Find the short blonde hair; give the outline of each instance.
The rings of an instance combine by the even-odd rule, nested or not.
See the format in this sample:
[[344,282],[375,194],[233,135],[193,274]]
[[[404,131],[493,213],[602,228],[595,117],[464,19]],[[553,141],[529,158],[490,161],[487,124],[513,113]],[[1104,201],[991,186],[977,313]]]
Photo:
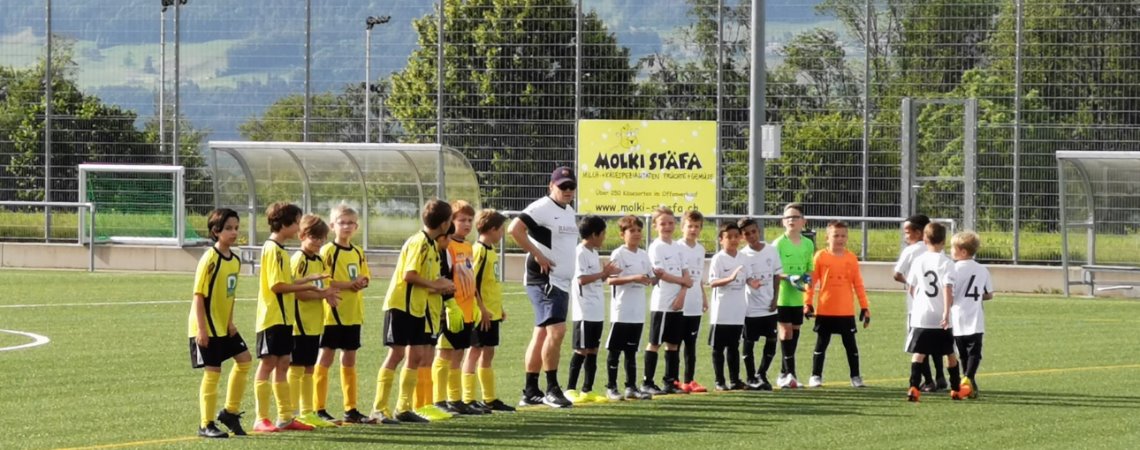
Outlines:
[[952,238],[952,247],[966,252],[969,257],[974,257],[979,249],[981,244],[979,235],[972,231],[965,231],[955,234]]
[[651,217],[651,223],[656,226],[658,219],[663,216],[668,216],[675,217],[674,212],[669,208],[664,206],[660,206],[655,209]]
[[329,231],[329,227],[319,216],[312,214],[308,214],[303,216],[300,222],[300,232],[299,237],[302,239],[309,237],[322,240],[327,239]]
[[347,204],[342,203],[332,208],[330,215],[330,223],[336,223],[339,218],[343,216],[358,216],[358,212],[353,208]]

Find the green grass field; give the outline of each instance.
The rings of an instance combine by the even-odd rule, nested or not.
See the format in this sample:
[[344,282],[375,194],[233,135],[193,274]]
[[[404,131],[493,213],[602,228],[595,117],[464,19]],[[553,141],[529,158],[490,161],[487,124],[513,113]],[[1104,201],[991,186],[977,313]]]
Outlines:
[[[337,429],[205,442],[196,438],[199,372],[188,367],[186,325],[192,274],[142,274],[0,270],[0,329],[26,331],[49,337],[50,344],[0,353],[2,424],[7,431],[0,439],[0,448],[51,448],[70,447],[319,448],[382,445],[453,448],[457,446],[656,448],[676,446],[754,448],[761,446],[788,448],[1140,448],[1140,428],[1135,427],[1140,405],[1140,364],[1135,355],[1140,302],[1001,295],[988,305],[985,357],[978,379],[983,392],[978,400],[953,402],[944,394],[924,396],[918,405],[903,400],[909,363],[901,350],[904,332],[901,293],[872,293],[874,323],[858,335],[867,389],[850,389],[841,344],[835,339],[828,356],[824,389],[673,396],[642,402],[582,406],[566,410],[538,409],[417,426],[350,426]],[[516,402],[522,382],[521,355],[530,331],[530,309],[519,285],[509,284],[505,303],[508,315],[496,364],[500,393],[507,402]],[[374,392],[375,373],[385,352],[379,344],[384,283],[375,283],[369,291],[364,346],[360,353],[360,405],[368,413]],[[236,321],[248,343],[254,343],[255,278],[241,278]],[[798,352],[801,377],[806,381],[815,333],[807,332]],[[712,373],[708,347],[699,347],[697,380],[712,386]],[[338,377],[331,377],[329,408],[340,413]],[[31,339],[0,332],[0,347],[25,344]],[[250,429],[254,408],[251,382],[243,406]],[[605,384],[604,363],[598,383]],[[565,382],[565,358],[560,378]]]

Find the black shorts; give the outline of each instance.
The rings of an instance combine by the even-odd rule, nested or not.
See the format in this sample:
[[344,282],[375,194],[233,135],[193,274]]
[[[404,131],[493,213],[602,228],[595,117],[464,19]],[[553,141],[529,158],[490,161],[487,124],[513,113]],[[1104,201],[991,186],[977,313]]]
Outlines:
[[189,338],[190,359],[192,368],[215,367],[221,367],[223,362],[248,350],[246,344],[239,333],[231,336],[210,337],[208,347],[202,348],[197,345],[194,338]]
[[287,356],[291,354],[293,350],[293,325],[275,325],[257,333],[257,357],[260,358],[268,356]]
[[606,344],[606,349],[610,351],[631,351],[636,352],[639,346],[644,324],[638,323],[629,323],[615,322],[611,324],[611,329]]
[[604,325],[603,321],[573,321],[572,339],[573,349],[578,350],[595,349],[599,348],[602,333]]
[[813,328],[816,333],[838,334],[855,334],[857,331],[856,321],[854,316],[817,316]]
[[702,318],[701,316],[684,316],[683,320],[685,325],[685,331],[683,338],[685,345],[694,345],[696,344],[701,324]]
[[294,348],[291,355],[290,365],[295,366],[314,366],[317,362],[321,339],[321,336],[294,336],[293,339]]
[[756,342],[763,338],[773,338],[777,337],[777,314],[760,317],[746,317],[743,332],[743,340],[751,342]]
[[460,350],[464,350],[472,346],[473,336],[476,325],[475,323],[464,323],[462,329],[457,333],[452,333],[444,326],[442,336],[439,340],[438,345],[440,349]]
[[320,339],[320,347],[343,350],[358,350],[361,346],[361,325],[326,325]]
[[685,325],[683,312],[679,311],[672,311],[668,312],[654,311],[651,315],[649,338],[649,343],[653,345],[659,345],[667,343],[677,345],[681,344],[686,330]]
[[954,338],[951,330],[936,328],[911,328],[908,352],[914,354],[923,354],[931,356],[941,356],[954,354]]
[[744,326],[739,325],[712,324],[709,336],[709,344],[715,348],[725,346],[738,346],[741,339]]
[[569,293],[549,284],[543,285],[526,285],[526,292],[534,310],[534,326],[541,327],[565,323],[568,314],[569,302]]
[[957,336],[954,338],[960,358],[964,360],[969,357],[975,357],[980,360],[982,358],[983,338],[983,332],[971,335],[963,336]]
[[483,330],[478,325],[473,332],[472,347],[478,348],[487,347],[497,347],[500,342],[500,328],[501,320],[492,320],[490,323],[490,328],[487,330]]
[[794,325],[802,325],[804,320],[803,307],[801,306],[778,306],[777,309],[778,322],[783,323],[790,323]]
[[405,311],[393,308],[385,311],[384,334],[383,342],[385,346],[427,345],[430,341],[430,335],[425,331],[425,318],[413,316]]

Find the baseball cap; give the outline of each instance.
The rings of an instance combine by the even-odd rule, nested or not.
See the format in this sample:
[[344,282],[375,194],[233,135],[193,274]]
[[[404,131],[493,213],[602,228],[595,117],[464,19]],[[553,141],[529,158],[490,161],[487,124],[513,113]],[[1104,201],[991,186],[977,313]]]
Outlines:
[[551,177],[551,183],[560,186],[566,182],[576,183],[576,178],[572,169],[565,166],[561,166],[554,170]]

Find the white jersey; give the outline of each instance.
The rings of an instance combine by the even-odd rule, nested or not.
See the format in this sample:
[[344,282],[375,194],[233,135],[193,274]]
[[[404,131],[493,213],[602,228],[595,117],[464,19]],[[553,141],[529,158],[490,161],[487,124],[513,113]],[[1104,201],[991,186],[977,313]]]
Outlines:
[[[919,241],[904,248],[901,252],[899,258],[894,267],[894,273],[902,274],[905,278],[909,274],[910,268],[915,257],[924,253],[927,251],[925,242]],[[908,316],[912,307],[913,299],[908,290],[906,293],[906,309]]]
[[970,259],[955,262],[955,268],[959,282],[954,293],[954,304],[951,310],[951,319],[954,336],[965,336],[984,333],[984,316],[983,297],[994,290],[989,272],[985,267],[974,260]]
[[782,267],[778,253],[773,245],[766,244],[758,251],[747,245],[738,252],[744,256],[749,265],[754,278],[758,278],[761,282],[761,286],[757,290],[746,285],[747,297],[747,306],[746,317],[763,317],[775,315],[776,311],[771,308],[774,297],[775,276],[782,273]]
[[604,279],[599,279],[589,284],[582,284],[580,280],[582,276],[594,275],[602,272],[602,268],[599,255],[596,249],[592,249],[582,243],[577,246],[576,251],[577,256],[576,261],[573,284],[571,291],[572,320],[600,322],[605,319]]
[[706,282],[703,276],[705,263],[705,248],[698,242],[692,247],[688,246],[683,240],[674,243],[681,251],[689,275],[693,282],[693,286],[687,292],[684,304],[683,311],[683,316],[701,316],[703,313],[704,297],[704,288]]
[[566,292],[570,292],[574,269],[573,265],[575,248],[578,242],[579,234],[575,216],[575,210],[569,205],[560,205],[547,195],[533,202],[524,209],[518,218],[526,225],[528,238],[553,264],[548,274],[543,272],[531,254],[526,257],[525,285],[543,285],[548,283]]
[[747,306],[746,279],[753,276],[746,257],[739,253],[733,257],[722,250],[713,256],[708,275],[709,282],[728,277],[739,267],[743,268],[735,280],[723,286],[713,287],[713,299],[710,306],[710,323],[725,325],[744,325]]
[[[646,305],[645,286],[640,283],[627,283],[620,285],[613,286],[610,313],[610,323],[618,322],[625,323],[645,323]],[[631,250],[624,246],[614,250],[611,254],[610,260],[617,263],[622,270],[617,276],[622,277],[644,274],[652,277],[652,269],[647,252],[641,249]]]
[[941,328],[941,321],[945,308],[944,291],[948,286],[957,287],[957,279],[953,261],[944,253],[928,251],[916,257],[912,263],[907,279],[908,289],[914,289],[914,297],[912,310],[910,314],[910,327],[915,328],[929,328],[934,329]]
[[[666,242],[658,238],[651,243],[648,253],[653,269],[661,268],[667,273],[674,276],[681,277],[685,268],[685,263],[682,251],[674,242]],[[682,288],[680,284],[671,283],[661,280],[652,290],[650,304],[650,311],[673,311],[672,304],[679,294]]]

